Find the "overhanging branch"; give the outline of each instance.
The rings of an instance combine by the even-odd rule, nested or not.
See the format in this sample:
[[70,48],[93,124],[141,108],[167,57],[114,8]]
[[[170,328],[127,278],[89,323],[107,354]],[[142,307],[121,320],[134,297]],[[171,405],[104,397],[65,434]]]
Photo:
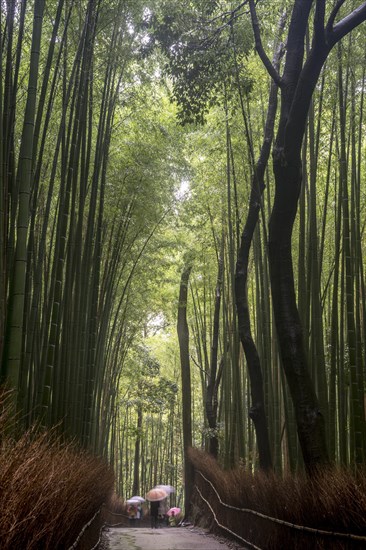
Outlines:
[[[344,3],[344,0],[338,0],[339,8],[335,13],[333,19],[331,14],[326,28],[327,34],[326,38],[328,43],[331,48],[338,42],[347,34],[350,32],[360,24],[366,20],[366,2],[363,2],[359,7],[354,10],[335,25],[333,27],[334,20],[336,15],[339,10],[340,6]],[[337,10],[335,8],[333,11]]]
[[257,52],[269,74],[277,85],[280,88],[282,83],[280,76],[271,62],[264,50],[261,39],[259,25],[255,5],[254,0],[249,0],[250,11],[251,15],[252,25],[253,30],[255,39],[255,44]]
[[326,27],[326,33],[330,32],[333,28],[334,22],[337,15],[341,7],[345,2],[345,0],[338,0],[330,14]]

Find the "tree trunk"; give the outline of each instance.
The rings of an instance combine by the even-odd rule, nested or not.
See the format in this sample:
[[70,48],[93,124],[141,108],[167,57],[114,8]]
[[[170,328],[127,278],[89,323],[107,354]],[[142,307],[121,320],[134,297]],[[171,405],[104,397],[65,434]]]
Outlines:
[[190,504],[193,486],[193,468],[188,456],[188,451],[192,444],[192,430],[191,407],[191,381],[189,351],[189,330],[187,320],[187,298],[189,278],[191,270],[190,266],[184,268],[181,277],[178,311],[177,329],[180,351],[182,390],[182,409],[183,431],[184,472],[185,500],[185,517],[189,516],[190,510]]
[[[282,361],[294,405],[299,438],[307,470],[311,471],[320,465],[329,463],[326,442],[324,422],[309,372],[295,293],[291,245],[292,233],[302,181],[301,150],[306,127],[308,113],[314,90],[324,63],[334,45],[366,19],[366,3],[362,4],[341,20],[336,20],[343,2],[337,2],[326,20],[325,2],[317,2],[313,11],[314,0],[294,0],[287,40],[287,53],[282,78],[266,56],[261,40],[254,0],[249,0],[252,23],[257,51],[269,73],[281,89],[281,111],[273,157],[273,164],[275,180],[275,195],[269,229],[269,251],[271,286],[274,314]],[[312,45],[304,64],[304,46],[311,13],[314,13]]]
[[[264,188],[264,175],[267,164],[272,141],[275,116],[277,108],[277,86],[273,83],[271,87],[264,139],[259,158],[255,167],[252,183],[248,214],[241,238],[236,267],[235,278],[235,294],[238,319],[238,327],[240,339],[246,359],[250,381],[251,395],[251,407],[249,413],[255,427],[258,448],[260,467],[265,470],[272,469],[272,461],[269,440],[264,398],[262,369],[258,352],[252,334],[247,292],[247,286],[249,255],[254,232],[258,220],[261,204],[261,199]],[[277,51],[277,59],[279,55]]]
[[209,453],[217,459],[219,448],[219,441],[217,431],[217,381],[218,377],[217,372],[218,350],[220,319],[220,313],[221,297],[223,280],[224,258],[224,232],[222,232],[220,251],[218,259],[218,271],[216,287],[213,326],[210,367],[206,392],[206,398],[205,407],[208,425],[210,430],[209,437]]
[[310,375],[308,370],[300,320],[296,304],[292,261],[291,242],[292,229],[296,213],[297,203],[301,185],[301,164],[293,166],[289,165],[283,166],[277,160],[274,164],[276,187],[275,198],[269,228],[269,254],[272,297],[276,326],[283,366],[289,386],[294,405],[298,434],[306,466],[310,470],[318,464],[328,462],[328,457],[325,440],[325,431],[324,420],[319,408],[318,401]]

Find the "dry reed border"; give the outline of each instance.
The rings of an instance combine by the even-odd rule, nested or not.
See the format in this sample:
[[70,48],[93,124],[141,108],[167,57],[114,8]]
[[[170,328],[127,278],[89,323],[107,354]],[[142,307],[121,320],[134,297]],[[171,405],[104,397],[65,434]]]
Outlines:
[[[365,548],[365,542],[361,540],[331,540],[320,531],[347,533],[351,533],[357,537],[366,537],[366,472],[362,470],[355,474],[348,471],[337,469],[328,470],[311,479],[301,476],[287,476],[283,478],[259,473],[253,476],[241,468],[225,472],[212,457],[195,449],[191,449],[190,458],[195,468],[204,474],[214,485],[223,501],[230,504],[233,508],[229,510],[220,504],[214,490],[196,476],[196,484],[202,494],[214,509],[218,522],[238,535],[242,539],[249,541],[261,548],[283,548],[326,549]],[[263,514],[293,525],[306,526],[318,533],[292,532],[287,525],[275,525],[259,515]],[[212,513],[205,507],[207,514],[202,514],[202,501],[196,491],[194,511],[194,521],[202,523],[204,516]],[[237,508],[250,509],[257,513],[259,517],[249,517]]]
[[14,424],[9,413],[8,394],[0,393],[0,549],[5,550],[15,549],[30,550],[68,548],[73,544],[84,526],[110,497],[114,483],[114,474],[110,467],[102,460],[93,456],[71,444],[63,444],[49,433],[37,434],[33,429],[16,439],[9,436],[9,423]]

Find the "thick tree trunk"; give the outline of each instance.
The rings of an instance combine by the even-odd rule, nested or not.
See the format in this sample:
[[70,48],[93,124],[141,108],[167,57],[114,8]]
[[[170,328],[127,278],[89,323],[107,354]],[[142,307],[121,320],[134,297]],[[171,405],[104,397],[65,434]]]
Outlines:
[[[287,51],[284,71],[281,78],[267,57],[262,45],[254,0],[249,0],[253,28],[257,51],[272,78],[281,87],[281,112],[274,151],[275,195],[269,230],[269,253],[272,300],[281,358],[294,405],[298,434],[306,467],[309,472],[321,465],[329,463],[326,442],[324,423],[308,368],[300,320],[296,302],[292,261],[291,238],[302,181],[301,150],[306,127],[308,113],[314,90],[324,63],[332,47],[366,18],[366,3],[363,3],[342,19],[337,21],[342,2],[336,2],[326,22],[325,2],[313,2],[313,0],[294,0],[287,40]],[[304,50],[305,36],[310,23],[310,15],[314,13],[312,45],[304,64]]]
[[294,405],[299,439],[307,469],[312,470],[318,465],[328,462],[326,443],[324,420],[320,410],[318,401],[308,369],[300,320],[296,303],[292,260],[291,241],[292,229],[295,218],[301,185],[301,166],[300,162],[296,165],[281,165],[281,159],[275,159],[274,166],[276,185],[276,193],[269,228],[269,251],[271,283],[273,306],[282,362]]
[[[267,165],[273,138],[275,118],[277,110],[277,85],[272,81],[269,97],[267,114],[264,132],[264,137],[259,157],[254,168],[248,212],[239,247],[235,275],[235,294],[238,322],[239,336],[245,356],[250,380],[251,404],[249,415],[254,424],[257,442],[260,467],[264,470],[271,470],[273,465],[270,446],[265,406],[264,388],[261,364],[259,354],[252,335],[247,292],[247,287],[249,256],[255,230],[258,220],[261,206],[262,196],[265,187],[264,176]],[[282,46],[277,43],[273,61],[274,66],[278,71]],[[281,34],[286,17],[282,17],[279,26],[279,34]],[[246,124],[243,100],[241,102],[243,118]],[[253,144],[249,141],[251,150],[253,150]]]
[[298,435],[306,468],[310,472],[320,465],[329,463],[326,441],[325,425],[308,367],[308,363],[296,298],[292,259],[292,234],[302,182],[302,170],[301,153],[308,112],[314,89],[324,62],[330,50],[323,42],[314,45],[305,63],[302,67],[303,45],[298,39],[298,33],[305,33],[305,28],[300,15],[294,10],[289,33],[288,54],[281,89],[282,94],[281,113],[273,156],[273,167],[275,179],[275,197],[269,227],[269,254],[271,287],[274,315],[282,362],[294,406]]
[[260,469],[267,470],[272,469],[272,462],[264,398],[262,369],[258,352],[252,336],[247,291],[247,282],[249,255],[254,231],[257,223],[261,201],[261,196],[263,188],[263,172],[259,181],[257,179],[259,169],[253,179],[249,210],[245,226],[241,238],[241,243],[238,254],[235,277],[235,292],[239,335],[245,356],[250,380],[251,404],[249,415],[254,424],[256,435],[259,457]]
[[219,448],[219,441],[217,433],[217,377],[218,348],[219,338],[220,316],[221,296],[223,275],[224,263],[224,236],[222,233],[220,252],[218,259],[218,271],[216,287],[213,326],[213,331],[211,351],[210,368],[206,392],[205,407],[207,420],[210,431],[209,440],[209,453],[217,459]]
[[259,216],[262,195],[264,188],[264,174],[272,141],[274,121],[277,107],[277,88],[273,82],[271,89],[264,140],[253,178],[248,214],[242,235],[236,267],[235,280],[235,289],[239,336],[245,354],[250,381],[251,395],[252,404],[249,413],[255,427],[258,448],[260,467],[265,470],[272,469],[272,462],[265,409],[262,372],[259,355],[252,336],[247,291],[247,286],[249,255],[254,232]]

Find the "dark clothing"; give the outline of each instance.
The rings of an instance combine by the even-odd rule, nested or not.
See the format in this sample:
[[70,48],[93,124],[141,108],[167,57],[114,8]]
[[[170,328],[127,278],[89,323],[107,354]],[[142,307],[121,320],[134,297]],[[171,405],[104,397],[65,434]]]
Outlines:
[[151,524],[151,528],[157,528],[158,526],[158,519],[159,505],[159,501],[152,501],[150,505]]

